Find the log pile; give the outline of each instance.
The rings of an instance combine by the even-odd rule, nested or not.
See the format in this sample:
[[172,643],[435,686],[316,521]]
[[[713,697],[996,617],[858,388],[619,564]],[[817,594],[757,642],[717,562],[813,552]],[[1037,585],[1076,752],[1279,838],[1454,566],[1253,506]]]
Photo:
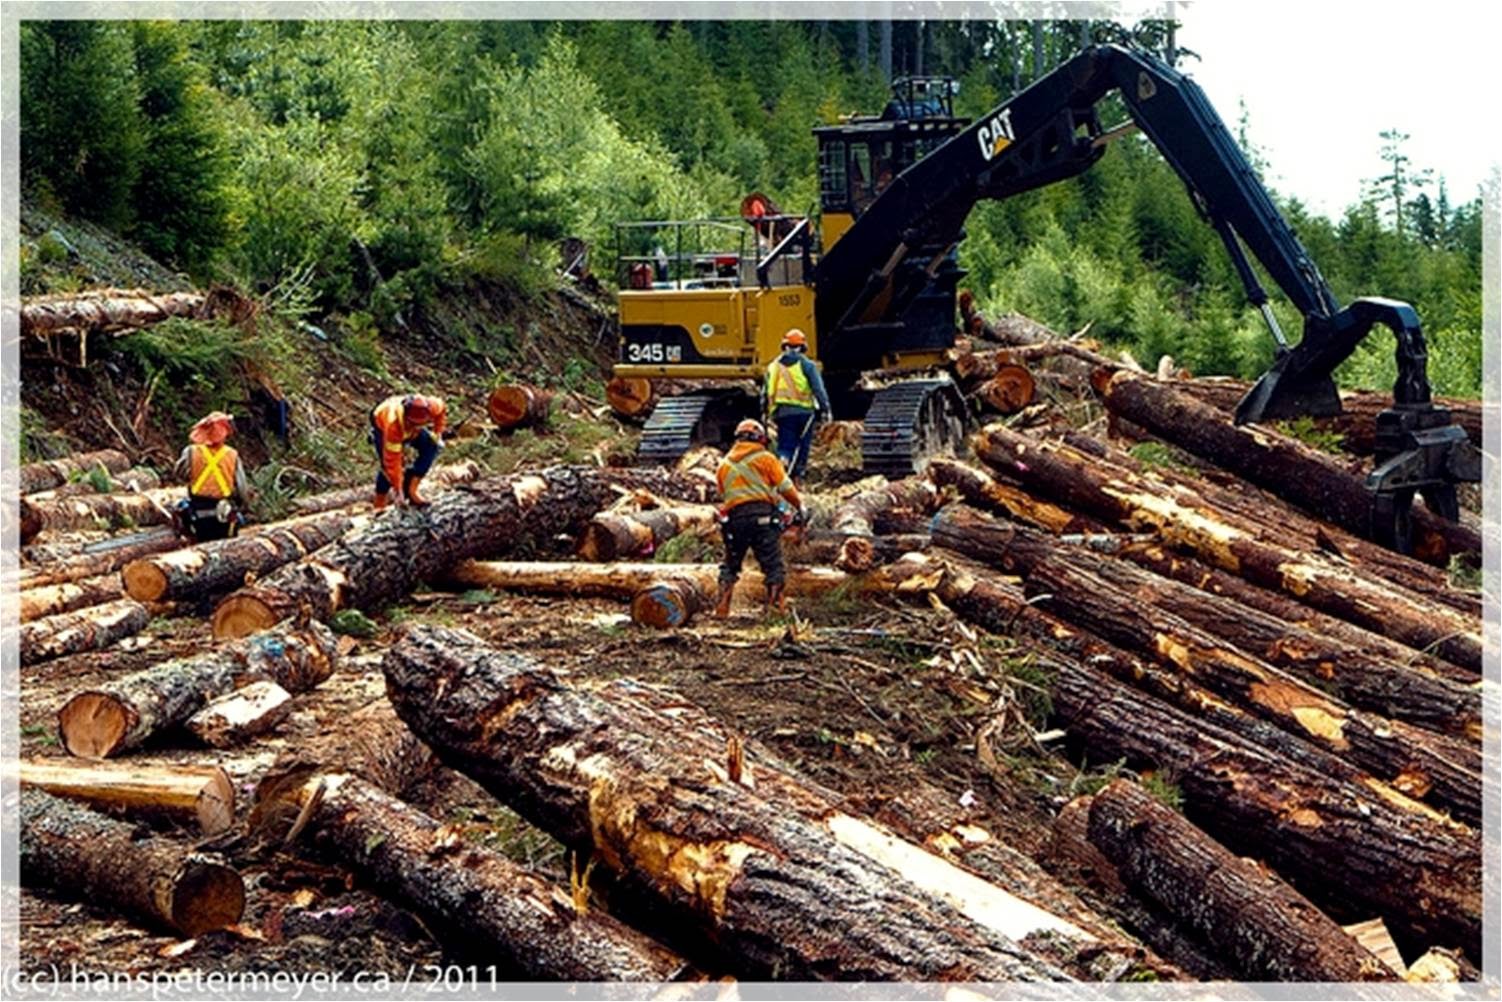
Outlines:
[[70,482],[74,477],[86,475],[98,467],[110,474],[120,474],[131,467],[130,456],[117,450],[104,450],[94,452],[83,453],[57,459],[22,465],[18,471],[19,492],[23,496],[58,488]]

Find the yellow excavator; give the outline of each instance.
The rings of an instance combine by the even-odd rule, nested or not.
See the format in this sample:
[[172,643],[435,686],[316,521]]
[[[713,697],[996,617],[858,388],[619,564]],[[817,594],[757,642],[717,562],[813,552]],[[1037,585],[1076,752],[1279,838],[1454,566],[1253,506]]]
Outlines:
[[[1424,341],[1416,312],[1407,303],[1367,296],[1342,307],[1197,84],[1148,52],[1115,45],[1089,47],[973,123],[953,113],[954,82],[925,76],[898,81],[883,114],[817,127],[819,220],[784,214],[761,195],[744,201],[740,218],[626,223],[619,226],[620,354],[613,373],[621,379],[698,380],[694,392],[663,398],[646,421],[639,454],[648,461],[670,462],[696,444],[727,442],[737,420],[755,413],[759,401],[744,383],[760,379],[789,327],[802,329],[824,377],[837,418],[861,419],[863,464],[868,472],[904,477],[962,442],[966,423],[965,401],[939,365],[956,338],[956,286],[964,274],[956,258],[965,220],[979,199],[1001,199],[1080,174],[1102,157],[1112,141],[1138,131],[1152,141],[1187,187],[1196,208],[1222,239],[1251,303],[1259,308],[1276,343],[1276,360],[1237,408],[1237,422],[1339,413],[1333,370],[1378,323],[1396,335],[1398,371],[1393,407],[1379,416],[1376,466],[1371,475],[1374,535],[1402,548],[1409,507],[1418,492],[1438,515],[1458,518],[1455,483],[1480,479],[1479,453],[1430,396]],[[1248,260],[1249,251],[1304,317],[1302,338],[1290,345]],[[1096,108],[1111,93],[1119,94],[1130,120],[1104,129]]]

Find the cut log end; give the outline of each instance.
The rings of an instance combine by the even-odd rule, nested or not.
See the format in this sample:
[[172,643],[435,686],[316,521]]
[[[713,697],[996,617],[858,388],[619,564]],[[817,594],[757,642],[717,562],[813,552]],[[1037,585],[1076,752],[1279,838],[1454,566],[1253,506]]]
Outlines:
[[113,696],[100,692],[84,692],[75,696],[64,705],[58,713],[61,736],[65,749],[74,756],[90,759],[105,759],[116,751],[127,733],[134,725],[134,714],[129,707]]
[[658,629],[673,629],[687,625],[704,604],[696,588],[683,581],[668,581],[650,585],[637,592],[631,602],[631,615],[634,623]]
[[877,562],[877,554],[875,545],[869,537],[854,536],[842,541],[836,560],[836,567],[850,573],[861,573],[873,569]]
[[266,603],[254,595],[244,594],[234,594],[224,599],[215,609],[211,621],[211,627],[214,638],[218,640],[242,638],[270,628],[278,622],[276,612]]
[[150,560],[143,559],[130,562],[122,570],[122,578],[126,592],[135,600],[143,602],[151,602],[163,600],[169,586],[166,574]]
[[232,782],[224,770],[220,769],[206,779],[204,786],[198,797],[196,808],[201,829],[205,834],[214,835],[228,830],[234,821],[234,791]]
[[168,890],[164,910],[176,928],[191,937],[235,924],[243,914],[245,895],[243,880],[236,871],[226,866],[203,859],[193,858],[187,861]]
[[989,406],[1001,414],[1013,414],[1032,403],[1035,397],[1036,387],[1034,378],[1025,367],[1015,364],[1004,364],[998,370],[995,376],[981,389],[980,394]]
[[499,428],[507,430],[534,425],[545,419],[548,413],[551,396],[547,391],[524,385],[497,386],[491,393],[487,403],[487,411],[493,423]]
[[629,419],[644,419],[650,411],[655,400],[655,394],[650,380],[643,378],[614,377],[608,382],[605,390],[607,403],[616,414]]

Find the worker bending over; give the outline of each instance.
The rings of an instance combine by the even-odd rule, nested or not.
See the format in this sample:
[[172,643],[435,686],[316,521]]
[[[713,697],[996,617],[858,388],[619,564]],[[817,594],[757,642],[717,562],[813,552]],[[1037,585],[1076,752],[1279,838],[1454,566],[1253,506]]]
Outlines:
[[820,373],[815,363],[806,356],[807,338],[801,330],[790,329],[781,342],[782,354],[768,365],[763,390],[763,412],[776,427],[777,455],[797,483],[803,482],[812,446],[816,420],[821,413],[827,418],[831,411],[829,399]]
[[216,410],[198,421],[189,432],[189,444],[182,452],[174,468],[175,476],[188,484],[188,498],[176,506],[184,527],[198,542],[233,537],[245,519],[242,510],[252,495],[236,449],[224,444],[234,430],[232,415]]
[[[446,421],[446,404],[441,398],[421,395],[396,395],[383,401],[371,411],[371,440],[377,452],[378,468],[375,486],[374,507],[379,511],[387,506],[391,489],[400,483],[397,501],[398,506],[408,503],[424,507],[429,503],[419,493],[422,478],[426,475],[443,446],[442,439]],[[412,465],[404,470],[404,453],[409,444],[416,449],[416,458]]]
[[[780,460],[767,449],[768,434],[760,422],[748,419],[736,426],[736,442],[718,466],[717,479],[723,503],[719,511],[726,552],[725,560],[720,569],[716,615],[722,618],[728,615],[733,591],[748,549],[753,552],[765,580],[768,608],[786,612],[784,589],[786,578],[781,547],[781,532],[802,510],[802,499]],[[778,508],[784,499],[789,506],[786,517]]]

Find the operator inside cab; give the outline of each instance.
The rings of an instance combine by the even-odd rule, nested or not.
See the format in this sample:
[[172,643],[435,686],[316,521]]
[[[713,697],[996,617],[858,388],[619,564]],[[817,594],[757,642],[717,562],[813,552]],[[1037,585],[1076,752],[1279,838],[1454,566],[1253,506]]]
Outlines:
[[767,449],[768,437],[764,425],[750,418],[739,423],[735,432],[736,442],[718,466],[717,479],[723,502],[718,514],[727,555],[719,571],[719,590],[715,615],[722,618],[729,614],[733,591],[748,549],[754,553],[766,584],[767,609],[785,613],[785,572],[780,538],[784,529],[803,518],[802,499],[780,460]]
[[245,520],[242,510],[252,495],[237,450],[225,444],[234,430],[233,415],[216,410],[197,422],[189,432],[189,445],[184,448],[174,468],[175,475],[188,484],[188,497],[177,506],[187,532],[199,542],[233,537]]
[[[439,397],[411,394],[388,397],[372,410],[370,439],[376,451],[378,462],[373,506],[378,511],[390,504],[390,492],[396,484],[402,485],[396,499],[397,506],[410,504],[421,508],[429,503],[419,492],[420,485],[444,445],[442,439],[446,423],[446,403]],[[411,466],[404,469],[405,449],[410,445],[416,450],[416,457]]]
[[785,334],[781,342],[782,354],[768,365],[763,388],[762,410],[776,429],[778,459],[787,468],[795,482],[803,483],[814,437],[815,426],[821,415],[827,419],[832,409],[818,366],[806,356],[807,338],[803,332],[795,328]]

